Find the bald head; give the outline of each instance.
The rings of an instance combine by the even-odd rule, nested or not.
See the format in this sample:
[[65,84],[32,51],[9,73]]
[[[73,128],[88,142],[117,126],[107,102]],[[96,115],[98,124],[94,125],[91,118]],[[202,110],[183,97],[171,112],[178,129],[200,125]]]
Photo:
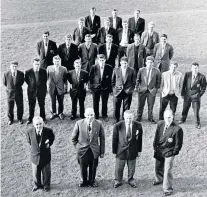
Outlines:
[[168,125],[169,125],[173,122],[174,114],[173,116],[173,111],[171,110],[165,110],[164,115],[165,124]]
[[86,120],[88,124],[92,122],[94,119],[94,112],[93,108],[86,108],[85,110],[85,114]]
[[39,116],[35,116],[33,119],[33,124],[37,132],[38,130],[38,132],[41,131],[43,129],[44,123],[43,119]]

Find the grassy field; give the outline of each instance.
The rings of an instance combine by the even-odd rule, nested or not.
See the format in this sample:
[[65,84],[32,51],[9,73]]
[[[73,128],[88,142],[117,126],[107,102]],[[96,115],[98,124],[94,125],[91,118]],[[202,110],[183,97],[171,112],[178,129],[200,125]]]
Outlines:
[[[53,1],[45,0],[44,2],[39,0],[31,1],[4,0],[1,5],[2,9],[1,16],[2,23],[1,30],[1,77],[3,72],[9,69],[9,61],[14,60],[19,61],[20,65],[19,69],[23,71],[31,67],[33,58],[37,56],[36,48],[36,44],[41,38],[43,31],[49,30],[51,34],[50,38],[60,44],[65,40],[63,38],[66,33],[71,33],[76,25],[78,17],[88,15],[88,11],[91,6],[97,7],[97,14],[103,17],[110,15],[111,8],[117,8],[125,20],[133,13],[134,8],[139,8],[146,22],[154,21],[156,25],[156,31],[167,34],[169,38],[169,42],[173,45],[175,52],[174,60],[178,61],[180,70],[184,73],[190,69],[189,65],[193,61],[198,61],[201,65],[199,70],[207,76],[207,47],[206,43],[207,27],[207,3],[203,0],[194,1],[184,0],[178,0],[170,1],[166,0],[124,1],[106,0],[100,1],[94,0],[86,1],[82,0],[74,1],[69,0]],[[152,186],[154,166],[152,143],[156,126],[150,124],[146,121],[147,117],[147,108],[145,108],[143,119],[143,126],[144,130],[143,139],[143,150],[142,155],[137,162],[135,177],[137,180],[138,188],[134,189],[125,184],[119,189],[114,189],[112,186],[114,175],[115,157],[111,153],[112,119],[112,97],[110,97],[108,106],[110,119],[109,123],[103,123],[106,135],[106,153],[104,158],[99,160],[99,165],[97,175],[97,180],[99,184],[99,189],[89,188],[83,189],[78,187],[79,177],[79,167],[76,160],[76,153],[71,142],[71,135],[75,122],[69,119],[71,108],[71,101],[68,94],[65,98],[65,112],[66,116],[65,120],[61,121],[57,119],[48,122],[47,126],[53,128],[55,133],[56,139],[52,148],[52,183],[50,193],[46,194],[41,191],[31,192],[32,185],[31,164],[29,158],[29,147],[26,142],[25,133],[29,126],[14,124],[8,127],[6,113],[6,97],[4,89],[1,83],[1,197],[56,196],[63,196],[67,197],[76,196],[97,196],[104,197],[121,196],[128,197],[132,196],[155,197],[159,197],[163,194],[161,186],[155,187]],[[207,129],[207,94],[205,93],[202,99],[201,109],[200,113],[201,119],[202,129],[198,130],[194,128],[192,108],[189,112],[189,115],[186,123],[182,126],[184,131],[184,141],[183,148],[179,156],[176,157],[174,168],[174,197],[207,197],[207,159],[206,155],[207,145],[207,139],[206,135]],[[28,116],[28,103],[26,93],[26,85],[24,85],[24,121]],[[180,119],[182,108],[182,100],[180,97],[177,109],[176,120]],[[154,116],[157,121],[159,109],[159,98],[157,97],[154,110]],[[132,109],[136,112],[137,104],[137,95],[133,94]],[[50,100],[47,94],[46,101],[46,113],[49,117]],[[86,107],[91,107],[92,96],[88,94],[86,100]],[[125,181],[127,174],[125,171]],[[40,113],[37,108],[36,112]]]

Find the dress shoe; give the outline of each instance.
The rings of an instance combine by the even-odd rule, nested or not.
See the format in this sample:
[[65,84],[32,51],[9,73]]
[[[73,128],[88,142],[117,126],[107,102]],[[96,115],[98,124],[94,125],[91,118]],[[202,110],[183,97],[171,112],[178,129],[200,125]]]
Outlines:
[[20,124],[23,124],[23,120],[18,120],[19,125]]
[[98,187],[98,184],[96,182],[92,182],[87,185],[93,187]]
[[108,116],[104,116],[103,119],[105,122],[108,122],[109,120]]
[[162,184],[162,181],[155,181],[152,183],[154,186]]
[[156,124],[156,121],[153,119],[148,119],[152,124]]
[[128,182],[129,185],[133,188],[137,188],[137,187],[136,183],[132,182]]
[[44,186],[44,191],[47,192],[50,190],[50,186]]
[[186,121],[183,120],[180,120],[179,119],[178,124],[182,124]]
[[7,124],[10,125],[14,124],[13,123],[13,121],[9,120]]
[[32,121],[28,120],[26,123],[27,125],[32,123]]
[[52,113],[51,118],[50,116],[50,120],[52,120],[56,118],[57,116],[57,114],[56,113]]
[[38,190],[39,189],[41,188],[37,186],[35,186],[32,188],[32,192],[34,192]]
[[196,127],[197,129],[201,129],[201,125],[199,124],[197,124]]
[[70,120],[75,120],[77,117],[78,116],[72,115],[70,118]]
[[65,119],[64,118],[64,114],[63,113],[59,114],[60,121],[61,120]]
[[87,187],[89,185],[87,183],[81,182],[79,183],[79,187]]
[[116,188],[120,187],[122,184],[123,183],[121,183],[117,182],[119,183],[114,183],[113,187]]
[[163,196],[168,196],[172,195],[172,192],[164,192]]

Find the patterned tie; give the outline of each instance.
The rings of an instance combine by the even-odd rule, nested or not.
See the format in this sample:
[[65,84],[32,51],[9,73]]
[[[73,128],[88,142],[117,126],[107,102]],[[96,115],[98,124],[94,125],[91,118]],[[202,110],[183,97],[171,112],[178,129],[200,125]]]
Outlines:
[[127,142],[128,140],[128,143],[131,138],[131,129],[130,125],[131,124],[127,125],[127,133],[126,138],[127,136]]

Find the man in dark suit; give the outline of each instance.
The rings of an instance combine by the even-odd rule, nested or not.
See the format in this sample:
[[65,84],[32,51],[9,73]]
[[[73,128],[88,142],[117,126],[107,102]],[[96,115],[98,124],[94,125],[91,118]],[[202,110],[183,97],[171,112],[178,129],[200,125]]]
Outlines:
[[149,22],[148,25],[148,30],[144,31],[141,37],[141,42],[143,46],[144,44],[146,51],[146,56],[152,56],[153,54],[155,44],[159,43],[159,35],[155,30],[154,32],[154,28],[155,24],[153,22]]
[[154,119],[153,118],[153,108],[155,101],[157,90],[159,89],[161,80],[161,76],[159,71],[157,68],[153,67],[154,63],[154,59],[152,56],[148,56],[146,59],[146,67],[140,68],[138,73],[137,76],[136,86],[136,90],[138,90],[138,102],[137,117],[137,121],[141,122],[144,107],[146,99],[147,99],[148,107],[148,120],[152,123],[156,123]]
[[98,55],[98,60],[97,64],[93,65],[90,72],[90,88],[92,92],[93,100],[93,106],[95,114],[95,118],[98,119],[99,119],[99,108],[100,96],[102,100],[102,116],[104,120],[104,121],[108,122],[109,121],[107,113],[108,109],[107,105],[108,103],[109,93],[112,92],[111,84],[111,80],[113,69],[110,65],[104,63],[106,62],[105,57],[102,53],[101,55]]
[[108,34],[107,33],[106,39],[106,43],[99,46],[98,49],[98,54],[103,54],[106,58],[106,64],[108,64],[112,66],[114,68],[116,65],[116,60],[118,53],[118,46],[112,43],[113,37],[112,39],[112,35]]
[[68,34],[65,37],[65,43],[61,44],[58,49],[58,53],[61,59],[62,66],[66,67],[68,71],[73,70],[74,68],[73,66],[74,62],[78,57],[78,49],[77,45],[76,45],[72,43],[71,44],[72,39],[72,35]]
[[[47,70],[47,75],[48,79],[47,84],[48,88],[48,92],[50,96],[52,106],[51,107],[51,116],[50,118],[51,120],[59,116],[59,117],[62,121],[64,118],[63,112],[64,106],[63,102],[64,100],[64,95],[66,91],[67,93],[67,70],[65,67],[61,66],[61,60],[59,56],[55,56],[53,59],[53,61],[54,65],[48,67]],[[58,109],[58,114],[56,114],[56,99],[57,99],[59,104]]]
[[90,31],[92,39],[92,42],[95,43],[96,43],[97,39],[96,35],[97,35],[98,30],[101,26],[101,21],[100,16],[96,15],[95,16],[96,8],[94,7],[93,6],[90,10],[90,15],[86,17],[85,18],[85,27],[87,27]]
[[164,121],[162,120],[158,122],[155,134],[153,145],[154,150],[155,166],[155,181],[153,182],[153,186],[158,185],[163,183],[164,196],[169,196],[172,194],[173,190],[172,184],[173,178],[172,173],[172,169],[175,156],[178,155],[180,150],[181,150],[183,142],[183,132],[182,128],[173,121],[173,112],[170,110],[166,110],[164,113]]
[[136,183],[133,177],[135,172],[136,163],[136,159],[140,156],[142,149],[142,137],[143,131],[141,123],[134,121],[134,115],[132,111],[128,110],[127,109],[124,113],[124,120],[114,125],[113,131],[112,142],[112,153],[117,155],[116,156],[115,177],[114,189],[122,185],[122,181],[124,168],[126,163],[127,163],[128,167],[128,182],[131,187],[136,188]]
[[179,120],[179,124],[181,124],[185,122],[188,114],[189,109],[192,102],[192,107],[194,112],[195,126],[198,129],[202,128],[201,127],[199,114],[201,98],[202,96],[205,92],[207,84],[205,76],[199,72],[199,65],[197,62],[193,62],[191,66],[191,72],[186,72],[184,77],[183,84],[181,92],[181,96],[182,96],[184,100],[183,105],[182,117],[180,121]]
[[75,60],[74,65],[75,69],[69,72],[68,75],[68,80],[70,84],[70,93],[72,104],[72,111],[71,113],[72,115],[70,119],[72,120],[76,119],[77,106],[77,102],[79,99],[79,103],[80,117],[82,119],[84,118],[84,114],[85,110],[84,105],[86,94],[86,86],[88,82],[88,72],[85,71],[81,69],[81,61],[82,60],[79,59]]
[[[44,191],[49,191],[50,189],[51,177],[51,152],[50,148],[52,145],[54,141],[55,137],[51,128],[44,127],[44,123],[42,118],[38,116],[33,117],[33,122],[34,128],[29,129],[26,134],[27,140],[30,146],[31,154],[32,169],[33,179],[33,183],[34,185],[32,191],[35,191],[39,189],[44,189]],[[43,185],[41,182],[41,173],[42,175]]]
[[155,65],[160,71],[162,73],[169,70],[170,60],[172,59],[174,52],[174,50],[172,46],[168,43],[167,42],[167,36],[166,34],[162,34],[160,38],[160,43],[158,43],[154,46],[154,50],[153,55],[155,59]]
[[139,34],[141,38],[143,31],[144,33],[145,27],[145,19],[144,19],[140,17],[139,18],[140,12],[140,10],[135,10],[134,13],[134,17],[130,18],[129,17],[128,23],[128,27],[133,30],[134,30],[134,32]]
[[[87,118],[77,121],[73,130],[72,137],[72,142],[75,147],[77,150],[77,157],[80,168],[82,180],[79,185],[79,187],[83,187],[88,186],[96,187],[98,186],[95,180],[97,167],[98,165],[98,157],[102,158],[104,157],[105,149],[105,138],[104,129],[102,124],[101,121],[94,119],[94,112],[92,108],[87,108],[85,112],[85,117]],[[89,177],[88,174],[88,166],[89,168]]]
[[40,67],[44,69],[47,69],[48,66],[53,64],[53,58],[56,54],[57,56],[57,47],[55,42],[51,40],[49,40],[49,31],[45,31],[47,32],[44,32],[42,37],[43,39],[43,40],[37,43],[37,52],[40,58]]
[[117,9],[113,9],[112,12],[112,17],[109,17],[110,23],[110,27],[114,28],[116,31],[121,28],[122,28],[122,18],[117,16],[118,9],[117,11]]
[[126,54],[129,59],[128,62],[129,66],[133,68],[135,70],[136,76],[140,68],[142,68],[144,65],[145,58],[146,56],[146,52],[145,48],[140,42],[140,38],[139,34],[135,34],[134,37],[134,43],[128,45],[127,49]]
[[90,30],[88,28],[84,27],[84,22],[85,22],[84,18],[80,18],[78,21],[78,27],[76,28],[75,29],[73,33],[73,37],[74,45],[75,43],[78,47],[79,44],[84,42],[85,40],[85,36],[86,34],[90,34]]
[[80,44],[78,50],[79,57],[81,58],[81,65],[82,63],[81,69],[85,70],[86,71],[89,73],[92,66],[93,65],[95,64],[95,61],[97,57],[97,45],[94,43],[92,43],[91,35],[90,34],[86,34],[88,35],[85,35],[85,43]]
[[123,105],[122,118],[125,111],[130,109],[130,107],[132,99],[132,95],[135,87],[136,81],[136,75],[134,71],[131,67],[128,66],[128,58],[124,56],[124,57],[121,58],[121,63],[120,61],[121,66],[117,68],[114,69],[112,77],[112,84],[114,99],[114,113],[115,123],[119,122],[120,118],[120,110],[122,102],[123,100]]
[[97,35],[97,44],[100,45],[106,43],[106,36],[107,34],[111,34],[113,38],[113,43],[117,45],[118,45],[118,39],[116,30],[114,28],[110,27],[110,22],[109,18],[105,18],[104,21],[104,26],[100,28],[99,29]]
[[18,122],[21,124],[23,124],[22,118],[23,114],[23,95],[22,86],[24,82],[24,73],[18,70],[17,71],[18,62],[14,61],[13,60],[10,64],[10,71],[4,73],[3,79],[3,83],[6,87],[7,99],[8,106],[7,111],[7,115],[9,119],[8,121],[8,125],[10,125],[13,123],[14,117],[14,103],[16,103],[17,107],[17,114]]
[[47,74],[45,69],[40,68],[40,59],[37,59],[37,58],[33,60],[33,68],[30,69],[25,72],[25,82],[26,82],[28,86],[27,90],[29,107],[29,117],[27,123],[28,124],[30,124],[31,123],[34,116],[35,107],[36,103],[36,99],[38,101],[40,109],[40,115],[45,123],[46,119],[45,114],[45,100],[47,88],[46,84],[47,82]]

